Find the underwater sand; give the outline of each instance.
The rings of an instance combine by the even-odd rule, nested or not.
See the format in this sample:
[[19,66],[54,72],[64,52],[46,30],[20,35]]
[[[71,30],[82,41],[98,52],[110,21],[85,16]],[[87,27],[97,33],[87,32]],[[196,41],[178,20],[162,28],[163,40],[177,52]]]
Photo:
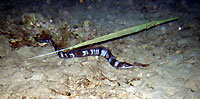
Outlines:
[[[63,18],[68,21],[70,25],[82,24],[86,20],[90,21],[91,28],[96,28],[98,37],[112,32],[134,26],[154,20],[157,20],[180,16],[179,20],[161,25],[145,31],[140,32],[135,35],[131,35],[111,41],[103,43],[102,45],[109,48],[118,60],[132,63],[136,61],[138,62],[151,64],[149,67],[137,67],[125,70],[118,70],[112,67],[103,57],[93,56],[77,58],[61,59],[56,55],[52,55],[31,60],[31,57],[46,53],[53,51],[53,47],[49,45],[42,47],[29,47],[25,46],[15,50],[9,46],[8,39],[3,36],[5,35],[0,35],[0,99],[73,99],[77,98],[84,99],[119,99],[117,98],[124,99],[200,99],[200,30],[200,14],[198,4],[188,2],[181,0],[177,3],[172,0],[166,2],[158,1],[156,2],[143,0],[139,2],[135,0],[124,0],[115,2],[114,0],[109,0],[105,1],[101,0],[93,1],[86,1],[81,4],[77,1],[71,5],[66,1],[57,2],[53,0],[48,0],[45,2],[35,2],[34,5],[29,7],[23,6],[16,9],[15,4],[9,3],[1,3],[3,12],[2,11],[1,16],[6,16],[6,8],[13,11],[7,14],[14,16],[17,12],[20,15],[26,12],[33,12],[38,13],[48,19],[59,20]],[[2,19],[1,21],[7,21]]]

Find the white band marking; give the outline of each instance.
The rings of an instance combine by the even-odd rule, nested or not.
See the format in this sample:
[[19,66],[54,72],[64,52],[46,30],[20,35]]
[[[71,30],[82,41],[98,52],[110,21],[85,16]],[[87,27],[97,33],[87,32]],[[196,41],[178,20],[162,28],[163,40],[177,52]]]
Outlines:
[[60,55],[62,57],[64,57],[63,52],[61,50]]
[[72,53],[69,53],[70,57],[74,57],[76,56]]
[[115,67],[119,65],[118,64],[121,62],[117,61],[116,61],[114,65]]
[[91,55],[95,54],[95,49],[90,49]]
[[97,56],[99,53],[99,49],[95,49],[97,50],[95,52]]
[[86,50],[84,50],[82,51],[83,55],[84,56],[88,55],[88,51]]
[[108,51],[104,49],[102,49],[101,54],[101,56],[105,57],[105,56]]

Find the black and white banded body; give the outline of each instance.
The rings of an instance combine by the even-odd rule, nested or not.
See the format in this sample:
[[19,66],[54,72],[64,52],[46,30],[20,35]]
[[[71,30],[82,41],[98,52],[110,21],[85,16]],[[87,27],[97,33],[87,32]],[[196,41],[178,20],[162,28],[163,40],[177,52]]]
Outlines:
[[[147,64],[142,64],[138,62],[135,62],[132,64],[124,62],[121,62],[119,61],[114,57],[109,49],[104,47],[88,47],[84,48],[80,49],[81,48],[65,51],[61,51],[57,53],[60,58],[70,58],[77,57],[94,56],[101,56],[107,59],[107,60],[114,68],[119,69],[127,69],[131,68],[135,66],[140,66],[145,67],[149,65]],[[36,40],[37,41],[42,43],[46,42],[44,43],[51,43],[53,46],[55,50],[56,51],[60,49],[58,47],[51,38],[47,38],[44,40],[35,38]]]

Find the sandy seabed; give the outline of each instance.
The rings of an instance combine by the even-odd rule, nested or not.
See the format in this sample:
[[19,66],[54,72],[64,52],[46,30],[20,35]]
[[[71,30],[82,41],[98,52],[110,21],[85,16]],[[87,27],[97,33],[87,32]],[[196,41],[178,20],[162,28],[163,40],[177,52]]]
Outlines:
[[[199,23],[200,21],[198,9],[186,8],[181,9],[188,9],[181,12],[179,12],[172,8],[163,7],[162,10],[157,10],[160,8],[156,2],[155,7],[137,9],[131,8],[133,9],[122,10],[127,6],[131,5],[131,2],[127,3],[121,2],[123,4],[116,3],[117,7],[109,8],[110,2],[105,2],[97,6],[86,6],[87,10],[84,14],[81,7],[68,8],[59,10],[59,15],[66,15],[70,24],[77,24],[82,20],[89,20],[93,26],[97,28],[98,35],[104,35],[107,33],[147,22],[152,18],[155,19],[169,18],[173,16],[181,16],[179,20],[158,26],[149,30],[140,32],[140,33],[104,43],[102,45],[109,48],[118,60],[132,63],[136,61],[150,64],[150,67],[137,67],[125,70],[119,70],[112,67],[104,58],[96,56],[83,57],[79,58],[61,59],[56,55],[52,55],[35,59],[29,59],[31,57],[53,51],[53,47],[49,45],[42,47],[29,47],[25,46],[15,50],[9,46],[8,39],[1,35],[0,40],[0,99],[66,99],[70,98],[97,99],[105,99],[109,98],[114,99],[120,98],[131,99],[200,99],[200,36],[200,28]],[[142,13],[138,11],[143,11],[148,13]],[[152,5],[148,3],[145,5]],[[51,12],[44,12],[47,14]]]

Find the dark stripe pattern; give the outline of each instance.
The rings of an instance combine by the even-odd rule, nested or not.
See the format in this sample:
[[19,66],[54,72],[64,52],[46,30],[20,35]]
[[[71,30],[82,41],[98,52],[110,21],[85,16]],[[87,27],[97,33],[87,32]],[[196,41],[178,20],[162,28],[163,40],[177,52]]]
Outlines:
[[[88,48],[76,49],[65,51],[61,51],[57,53],[60,58],[70,58],[77,57],[94,56],[101,56],[107,59],[108,61],[114,68],[119,69],[128,69],[133,67],[134,66],[140,66],[145,67],[149,65],[150,64],[142,64],[138,62],[134,62],[134,64],[133,65],[129,63],[124,62],[120,62],[117,60],[116,59],[112,54],[110,50],[104,47],[86,47]],[[44,40],[35,38],[36,40],[37,41],[41,43],[51,43],[55,50],[56,51],[60,49],[58,47],[51,38],[47,38]]]

